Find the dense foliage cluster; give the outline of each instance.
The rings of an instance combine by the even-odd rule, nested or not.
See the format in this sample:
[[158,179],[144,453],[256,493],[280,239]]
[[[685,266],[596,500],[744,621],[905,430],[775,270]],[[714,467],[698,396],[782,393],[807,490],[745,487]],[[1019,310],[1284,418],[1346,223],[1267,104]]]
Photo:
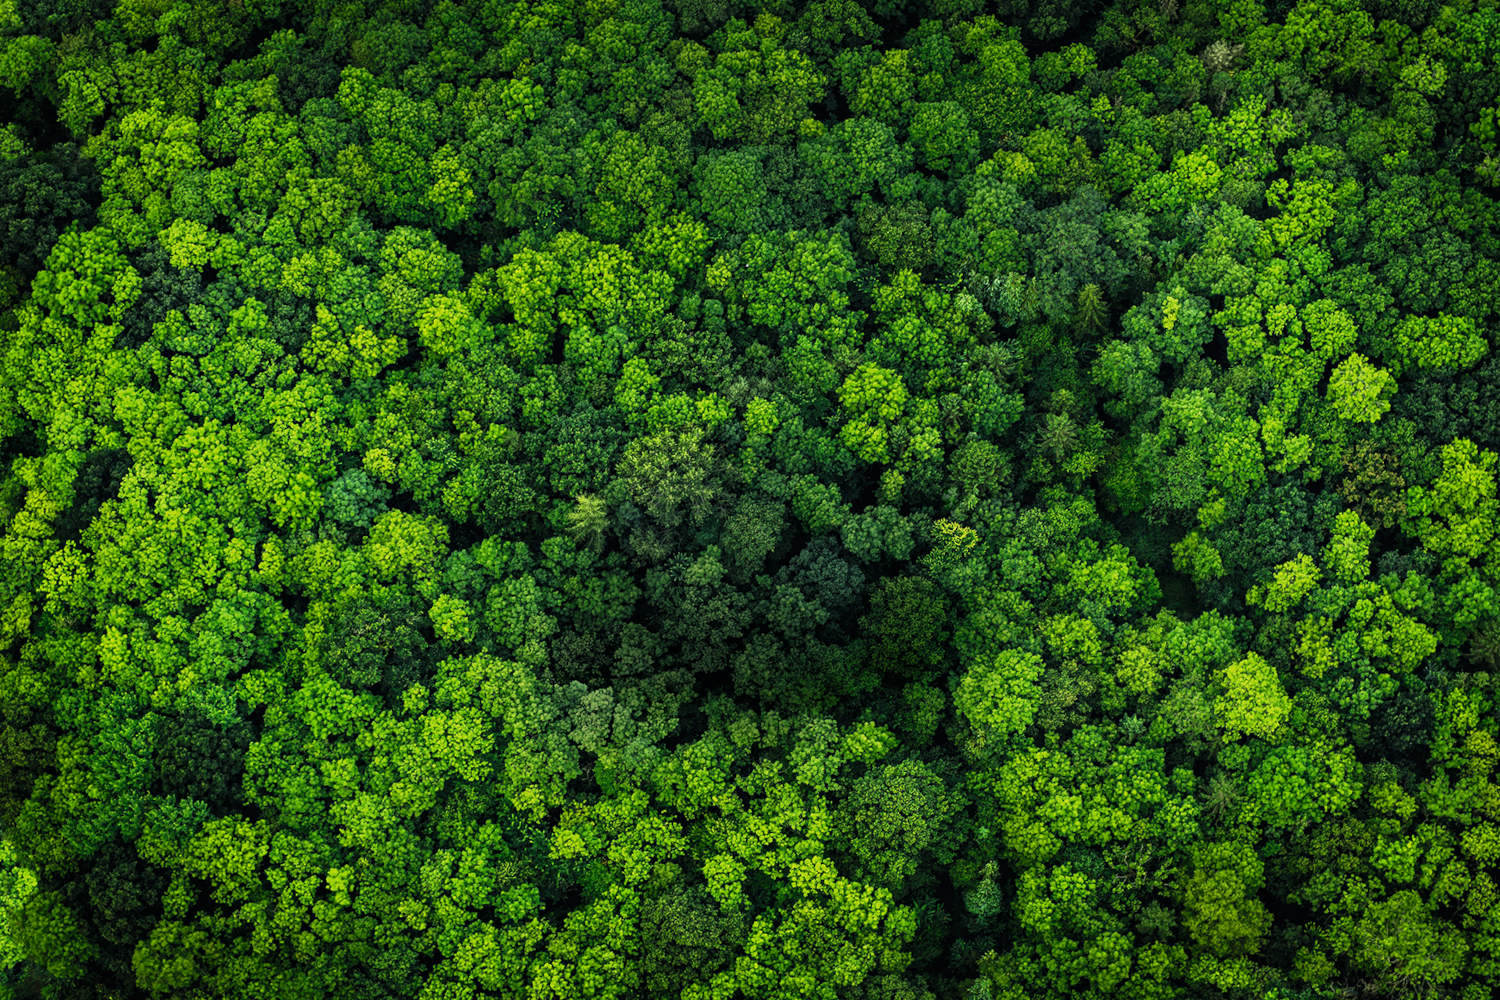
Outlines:
[[1483,0],[0,0],[0,996],[19,998],[888,1000],[1070,998],[1492,997],[1500,979],[1500,497],[1500,5]]

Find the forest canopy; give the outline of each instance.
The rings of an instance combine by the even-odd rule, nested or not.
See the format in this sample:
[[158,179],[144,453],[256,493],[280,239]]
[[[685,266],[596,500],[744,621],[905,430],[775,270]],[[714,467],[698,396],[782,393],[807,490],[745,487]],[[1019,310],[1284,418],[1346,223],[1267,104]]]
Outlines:
[[1483,0],[0,0],[0,997],[9,1000],[878,1000],[1492,998],[1500,987],[1500,100],[1500,3]]

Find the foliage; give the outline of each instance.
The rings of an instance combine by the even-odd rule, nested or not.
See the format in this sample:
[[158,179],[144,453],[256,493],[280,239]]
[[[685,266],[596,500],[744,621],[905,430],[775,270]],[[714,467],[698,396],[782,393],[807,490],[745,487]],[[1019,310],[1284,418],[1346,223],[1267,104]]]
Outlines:
[[1493,997],[1499,982],[1500,355],[1500,14],[1492,0],[995,0],[440,0],[0,0],[0,997],[269,1000],[1126,998]]

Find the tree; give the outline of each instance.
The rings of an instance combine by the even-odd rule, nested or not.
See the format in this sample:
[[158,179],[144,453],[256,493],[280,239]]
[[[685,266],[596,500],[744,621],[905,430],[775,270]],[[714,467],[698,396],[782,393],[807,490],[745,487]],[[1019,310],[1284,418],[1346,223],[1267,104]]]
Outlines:
[[1470,318],[1440,314],[1436,318],[1409,316],[1402,319],[1396,326],[1390,339],[1384,347],[1383,359],[1399,373],[1412,366],[1427,368],[1471,367],[1487,353],[1488,345]]
[[[742,21],[732,21],[724,26],[722,46],[709,64],[706,58],[700,66],[683,70],[693,77],[694,104],[701,119],[716,139],[734,137],[757,143],[794,130],[807,116],[807,106],[821,98],[825,81],[805,55],[795,49],[782,46],[787,27],[775,16],[763,14],[749,27]],[[679,67],[686,65],[685,57],[679,57]]]
[[632,441],[623,452],[617,470],[627,496],[664,527],[675,527],[686,516],[692,525],[702,523],[719,492],[715,453],[711,445],[704,441],[702,429],[690,428],[679,431],[664,431]]
[[961,105],[953,101],[921,102],[916,106],[909,128],[909,133],[920,164],[936,171],[964,170],[978,158],[978,137],[969,125],[968,116]]
[[1035,716],[1041,693],[1038,683],[1045,667],[1040,657],[1015,650],[1003,650],[972,665],[960,681],[954,695],[956,708],[969,724],[976,738],[976,747],[982,749],[1025,730]]
[[1321,0],[1303,0],[1289,14],[1277,38],[1288,57],[1299,60],[1307,73],[1312,76],[1327,74],[1336,80],[1346,79],[1363,71],[1373,55],[1372,33],[1375,25],[1369,15],[1356,4],[1343,0],[1328,3]]
[[901,416],[909,395],[899,376],[893,371],[866,363],[846,378],[839,390],[839,399],[842,409],[848,416],[840,431],[840,439],[856,457],[864,461],[885,463],[890,460],[889,442],[891,427]]
[[931,850],[940,864],[951,851],[945,848],[946,828],[958,804],[940,777],[924,764],[909,761],[896,765],[886,765],[868,774],[853,786],[847,805],[851,847],[871,882],[898,890],[904,881],[919,873],[919,855]]
[[1195,854],[1193,869],[1183,888],[1187,928],[1195,944],[1220,957],[1256,952],[1271,923],[1270,913],[1253,895],[1264,883],[1264,871],[1260,858],[1244,844],[1220,842],[1203,845]]
[[700,161],[698,188],[704,212],[710,222],[724,230],[743,233],[764,232],[780,213],[771,200],[759,156],[749,151],[731,151]]
[[1456,569],[1468,567],[1472,560],[1481,559],[1491,550],[1490,541],[1496,532],[1495,518],[1500,509],[1496,494],[1496,454],[1479,449],[1468,439],[1456,439],[1443,448],[1441,455],[1442,471],[1430,488],[1413,487],[1408,492],[1409,523],[1425,546]]
[[1405,890],[1371,906],[1353,928],[1357,948],[1356,961],[1358,965],[1388,981],[1415,982],[1434,988],[1459,978],[1466,950],[1464,938],[1458,930],[1433,917],[1416,892]]
[[869,615],[862,621],[871,641],[874,664],[884,671],[921,672],[937,666],[946,659],[946,642],[948,634],[949,602],[939,588],[925,577],[906,576],[885,579],[872,596]]
[[1396,381],[1389,373],[1372,365],[1358,353],[1352,355],[1334,369],[1328,388],[1328,399],[1341,419],[1364,423],[1374,422],[1391,407],[1388,398],[1395,390]]
[[575,506],[568,512],[568,529],[571,534],[590,545],[597,553],[604,545],[604,533],[608,525],[608,508],[606,502],[593,494],[583,494],[576,498]]

